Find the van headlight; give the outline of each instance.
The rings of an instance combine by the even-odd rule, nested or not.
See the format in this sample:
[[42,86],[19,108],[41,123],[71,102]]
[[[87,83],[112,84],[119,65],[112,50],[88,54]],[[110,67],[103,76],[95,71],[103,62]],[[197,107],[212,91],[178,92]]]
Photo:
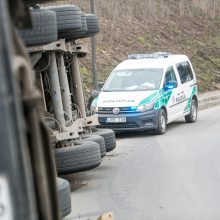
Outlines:
[[98,97],[97,97],[92,101],[90,109],[92,113],[97,113],[98,111],[98,104],[97,106]]
[[97,113],[98,111],[98,106],[91,106],[91,112],[93,113]]
[[136,111],[141,111],[142,112],[146,111],[151,110],[154,108],[155,103],[153,102],[147,102],[149,103],[142,104],[138,106]]

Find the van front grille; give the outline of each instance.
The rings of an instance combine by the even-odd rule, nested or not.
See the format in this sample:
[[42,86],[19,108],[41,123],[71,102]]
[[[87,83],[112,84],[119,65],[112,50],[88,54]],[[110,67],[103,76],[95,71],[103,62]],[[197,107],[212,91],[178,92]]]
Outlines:
[[[113,113],[113,109],[116,107],[99,107],[98,109],[98,113],[103,114],[111,114]],[[119,107],[120,112],[119,113],[119,114],[128,113],[134,113],[135,111],[136,110],[132,110],[131,107]]]

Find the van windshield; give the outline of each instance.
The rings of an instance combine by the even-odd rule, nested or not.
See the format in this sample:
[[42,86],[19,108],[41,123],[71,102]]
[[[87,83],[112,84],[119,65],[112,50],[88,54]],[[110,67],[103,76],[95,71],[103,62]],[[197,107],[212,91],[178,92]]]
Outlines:
[[161,82],[163,71],[163,69],[152,68],[148,68],[146,69],[131,69],[119,70],[115,70],[112,72],[103,88],[103,91],[143,91],[147,90],[147,91],[159,89]]

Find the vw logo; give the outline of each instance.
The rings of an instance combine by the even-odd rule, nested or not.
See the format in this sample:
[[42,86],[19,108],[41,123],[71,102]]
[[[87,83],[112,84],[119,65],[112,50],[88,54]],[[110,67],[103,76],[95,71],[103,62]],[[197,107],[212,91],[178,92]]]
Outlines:
[[113,108],[113,114],[116,114],[114,115],[119,114],[120,110],[119,108]]

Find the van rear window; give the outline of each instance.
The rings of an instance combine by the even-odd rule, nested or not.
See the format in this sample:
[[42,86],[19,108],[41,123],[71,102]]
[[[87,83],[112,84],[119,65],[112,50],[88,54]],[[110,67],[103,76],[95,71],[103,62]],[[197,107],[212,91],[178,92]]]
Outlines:
[[182,62],[176,65],[178,72],[178,73],[180,77],[181,83],[183,84],[192,80],[193,80],[194,76],[193,75],[192,70],[190,66],[189,62],[185,61],[187,62]]

